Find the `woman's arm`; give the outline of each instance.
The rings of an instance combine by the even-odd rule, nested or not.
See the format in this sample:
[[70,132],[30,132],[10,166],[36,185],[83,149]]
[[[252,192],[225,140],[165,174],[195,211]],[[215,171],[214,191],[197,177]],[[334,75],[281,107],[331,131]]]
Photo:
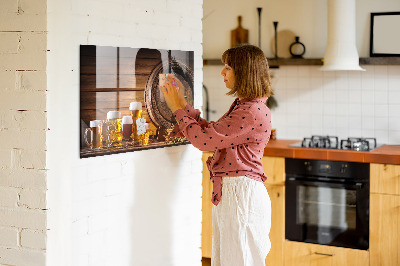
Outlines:
[[[208,121],[200,117],[200,111],[187,104],[187,103],[184,97],[184,87],[182,83],[171,74],[168,77],[164,85],[161,89],[164,94],[165,99],[168,105],[172,112],[174,112],[179,109],[184,110],[187,114],[189,116],[199,123],[203,128],[209,125]],[[170,135],[173,137],[184,137],[177,124],[172,131]]]
[[207,127],[202,127],[196,120],[186,114],[185,110],[178,109],[173,113],[178,122],[180,131],[195,147],[203,151],[207,151],[232,147],[250,142],[256,142],[257,140],[256,127],[262,127],[262,124],[257,124],[253,114],[248,110],[239,109],[233,111],[227,116],[214,123],[209,123]]

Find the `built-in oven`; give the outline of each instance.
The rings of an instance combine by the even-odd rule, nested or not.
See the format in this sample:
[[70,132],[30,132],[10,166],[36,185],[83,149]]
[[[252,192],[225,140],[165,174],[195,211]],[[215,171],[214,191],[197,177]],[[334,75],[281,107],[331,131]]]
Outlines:
[[287,158],[285,162],[286,175],[285,222],[285,236],[288,240],[312,243],[367,250],[369,245],[369,164],[365,163],[299,159]]

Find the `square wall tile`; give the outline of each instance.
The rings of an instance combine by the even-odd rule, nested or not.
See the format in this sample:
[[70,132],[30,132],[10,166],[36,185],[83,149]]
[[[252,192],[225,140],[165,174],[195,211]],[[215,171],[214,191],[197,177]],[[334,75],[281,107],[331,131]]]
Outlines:
[[372,90],[362,90],[361,97],[362,95],[362,102],[363,104],[368,103],[374,103],[374,91]]
[[389,136],[388,143],[395,144],[397,144],[397,146],[400,142],[400,131],[389,131]]
[[388,103],[391,104],[396,104],[400,105],[400,87],[398,91],[392,91],[392,90],[388,92]]
[[388,143],[388,138],[389,134],[387,130],[382,130],[378,129],[380,130],[375,130],[375,132],[374,133],[377,140],[378,145],[380,144],[384,144]]
[[375,110],[375,117],[388,117],[388,113],[389,113],[388,111],[389,109],[387,104],[375,104],[374,108]]
[[374,90],[377,91],[387,91],[388,87],[388,79],[386,78],[375,78],[374,83]]

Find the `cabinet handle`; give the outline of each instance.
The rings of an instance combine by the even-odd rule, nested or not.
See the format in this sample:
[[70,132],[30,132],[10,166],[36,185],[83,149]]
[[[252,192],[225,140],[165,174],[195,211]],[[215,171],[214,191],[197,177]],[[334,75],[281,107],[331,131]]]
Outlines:
[[331,256],[332,256],[332,257],[336,255],[334,254],[330,254],[324,253],[314,252],[314,254],[318,255]]

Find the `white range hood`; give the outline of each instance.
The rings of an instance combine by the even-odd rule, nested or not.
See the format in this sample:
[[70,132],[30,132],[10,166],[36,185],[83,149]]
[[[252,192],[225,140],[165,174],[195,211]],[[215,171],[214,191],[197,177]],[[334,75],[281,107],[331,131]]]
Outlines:
[[328,41],[323,64],[320,70],[327,71],[355,70],[360,71],[366,71],[359,66],[359,58],[356,46],[356,21],[355,17],[356,13],[355,6],[356,8],[355,0],[328,0]]

